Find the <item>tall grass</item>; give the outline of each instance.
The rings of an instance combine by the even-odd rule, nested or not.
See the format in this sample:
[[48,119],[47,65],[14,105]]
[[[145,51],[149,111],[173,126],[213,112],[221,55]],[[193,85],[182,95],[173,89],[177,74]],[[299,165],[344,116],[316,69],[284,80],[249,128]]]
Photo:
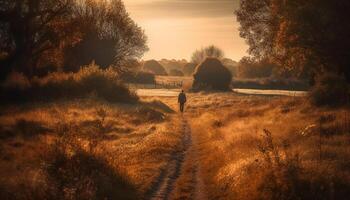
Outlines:
[[259,163],[260,171],[258,176],[254,177],[256,181],[259,180],[256,186],[258,199],[281,200],[292,200],[296,199],[300,200],[317,199],[347,199],[350,195],[349,190],[350,186],[342,172],[337,172],[337,168],[333,164],[328,162],[321,159],[313,162],[306,162],[300,157],[299,152],[291,150],[289,141],[284,141],[279,144],[275,142],[271,132],[265,129],[263,137],[259,142],[258,149],[262,159]]
[[124,177],[120,174],[113,164],[112,160],[107,160],[108,156],[103,157],[91,151],[91,149],[86,150],[79,145],[78,138],[63,136],[54,143],[47,152],[44,157],[44,169],[47,176],[49,186],[48,195],[50,195],[50,199],[137,199],[138,193],[132,184]]
[[197,141],[203,177],[207,193],[209,199],[276,200],[341,199],[348,199],[350,188],[350,173],[349,160],[344,158],[349,157],[349,130],[347,108],[332,109],[328,108],[318,108],[309,104],[307,99],[295,98],[274,98],[243,96],[231,97],[231,104],[226,96],[207,96],[201,98],[197,97],[188,99],[192,104],[192,110],[196,110],[197,114],[192,115],[193,131],[193,138]]
[[25,102],[46,101],[50,101],[60,99],[67,99],[82,98],[90,96],[95,96],[103,99],[109,102],[135,103],[138,99],[136,95],[129,91],[118,79],[118,74],[111,69],[103,70],[94,64],[82,67],[78,73],[62,73],[58,72],[52,73],[43,78],[34,78],[30,80],[20,74],[15,74],[11,76],[2,84],[0,96],[3,103],[16,103]]

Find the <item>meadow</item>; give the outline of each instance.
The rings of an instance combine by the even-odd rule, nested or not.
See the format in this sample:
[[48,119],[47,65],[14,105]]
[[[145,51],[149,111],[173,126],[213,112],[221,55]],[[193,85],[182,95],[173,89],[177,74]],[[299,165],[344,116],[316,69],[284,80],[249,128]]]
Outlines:
[[[116,0],[29,0],[25,1],[1,0],[0,6],[0,200],[219,200],[348,200],[350,196],[350,50],[350,25],[349,21],[350,1],[289,0],[175,1]],[[186,100],[182,90],[188,95],[184,113],[180,112],[178,103],[184,104]],[[235,41],[223,41],[230,38]]]
[[[349,108],[317,108],[311,105],[306,97],[288,97],[241,95],[233,93],[219,93],[215,94],[201,93],[198,94],[190,94],[186,117],[191,125],[192,141],[192,152],[188,155],[189,161],[184,163],[183,172],[184,176],[180,179],[176,196],[185,199],[202,199],[192,196],[199,187],[204,187],[202,197],[209,199],[347,199],[349,195],[350,168],[348,159],[350,151],[349,144]],[[162,97],[161,99],[175,109],[177,103],[171,98]],[[199,174],[200,181],[195,177],[191,179],[191,170]],[[193,186],[194,182],[199,182],[201,186]]]
[[160,102],[147,102],[136,105],[120,104],[111,104],[105,101],[96,99],[82,99],[74,101],[63,101],[41,104],[2,107],[0,119],[1,127],[1,170],[0,193],[1,199],[140,199],[147,196],[154,181],[167,161],[169,156],[178,143],[179,137],[177,129],[178,120],[169,114],[173,111]]
[[[345,199],[349,196],[350,178],[349,147],[350,113],[348,107],[314,107],[306,96],[245,95],[232,92],[215,93],[211,92],[188,93],[188,102],[184,116],[178,113],[177,90],[171,90],[176,95],[147,95],[147,90],[138,97],[132,92],[128,92],[129,103],[123,102],[125,88],[121,83],[113,82],[114,86],[101,93],[93,92],[101,86],[93,84],[97,81],[110,83],[112,72],[102,72],[93,65],[77,74],[53,74],[49,77],[38,82],[34,80],[26,81],[8,91],[36,91],[27,99],[12,97],[13,103],[9,99],[1,106],[0,121],[1,128],[0,147],[1,156],[0,163],[0,199],[248,199]],[[74,86],[65,98],[55,98],[54,88],[64,88]],[[37,99],[37,94],[46,94],[44,99]],[[79,93],[74,92],[81,87],[85,89]],[[180,79],[163,79],[167,81],[181,80]]]

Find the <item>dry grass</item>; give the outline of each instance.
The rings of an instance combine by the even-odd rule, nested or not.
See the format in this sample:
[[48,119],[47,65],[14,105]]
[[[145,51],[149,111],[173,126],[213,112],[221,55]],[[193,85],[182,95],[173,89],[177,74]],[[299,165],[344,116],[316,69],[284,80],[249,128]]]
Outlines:
[[[187,107],[187,115],[193,126],[193,141],[198,152],[196,160],[200,162],[202,176],[207,193],[208,199],[347,199],[350,191],[350,163],[346,158],[350,156],[349,132],[350,114],[348,108],[317,108],[309,104],[307,99],[301,98],[241,95],[230,93],[201,93],[199,94],[188,94],[189,99]],[[188,174],[178,180],[179,184],[175,197],[188,197],[193,194],[191,174],[194,170],[191,164],[184,165],[183,174]],[[172,98],[163,98],[161,99],[176,110],[177,105]]]
[[138,199],[144,197],[166,163],[179,142],[178,120],[168,114],[172,110],[159,102],[140,103],[135,105],[111,104],[90,99],[71,102],[64,101],[60,102],[35,105],[9,106],[2,108],[0,116],[1,131],[0,188],[0,199]]
[[[232,93],[197,93],[188,95],[188,104],[185,116],[191,124],[192,132],[192,144],[187,151],[179,174],[169,199],[191,199],[198,196],[198,188],[204,191],[200,196],[206,196],[210,199],[238,199],[242,200],[265,199],[348,199],[350,188],[350,145],[349,141],[350,117],[348,108],[317,108],[309,104],[307,100],[302,98],[240,95]],[[77,101],[64,101],[53,103],[2,107],[0,114],[0,178],[0,199],[142,199],[148,196],[152,187],[176,150],[181,149],[181,119],[172,112],[177,109],[176,97],[162,97],[160,98],[144,98],[142,102],[134,105],[114,104],[98,100],[89,99]]]
[[190,96],[189,102],[190,116],[193,126],[193,137],[198,141],[199,157],[202,168],[202,173],[209,199],[348,199],[350,189],[350,163],[346,158],[350,156],[348,114],[348,109],[318,109],[308,104],[306,100],[301,98],[252,96],[241,96],[233,94],[219,94],[203,95]]

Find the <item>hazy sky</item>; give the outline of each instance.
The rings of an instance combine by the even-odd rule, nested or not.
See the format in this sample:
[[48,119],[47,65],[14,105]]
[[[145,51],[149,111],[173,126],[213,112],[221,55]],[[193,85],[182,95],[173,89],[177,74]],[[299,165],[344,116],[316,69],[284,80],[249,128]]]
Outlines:
[[193,51],[202,47],[213,44],[224,50],[226,56],[238,61],[242,56],[246,55],[247,46],[242,38],[239,37],[238,26],[234,12],[238,5],[238,0],[124,0],[127,9],[131,16],[145,31],[148,38],[148,43],[150,50],[145,54],[144,59],[160,59],[164,58],[173,59],[189,59]]

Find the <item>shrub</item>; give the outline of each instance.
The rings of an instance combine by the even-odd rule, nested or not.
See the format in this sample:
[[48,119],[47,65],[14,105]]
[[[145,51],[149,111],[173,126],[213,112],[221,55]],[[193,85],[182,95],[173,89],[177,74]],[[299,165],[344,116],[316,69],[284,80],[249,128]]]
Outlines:
[[133,185],[124,177],[118,172],[118,168],[112,164],[109,160],[83,149],[78,144],[74,139],[67,136],[64,136],[51,146],[47,152],[43,156],[43,161],[44,165],[43,169],[46,175],[49,186],[44,193],[48,199],[137,199],[137,192]]
[[172,71],[171,69],[169,75],[174,76],[184,76],[184,73],[181,71],[176,69],[172,69]]
[[146,71],[154,73],[156,75],[167,75],[167,73],[163,66],[160,63],[155,60],[148,60],[150,61],[146,61],[143,66],[143,69]]
[[152,73],[143,71],[139,71],[137,72],[131,72],[123,74],[121,78],[122,78],[123,81],[130,83],[148,84],[154,84],[155,82],[155,75]]
[[346,103],[348,103],[349,93],[348,85],[345,78],[342,76],[337,75],[332,73],[326,73],[321,75],[316,78],[316,83],[311,92],[310,93],[310,97],[311,101],[314,105],[321,106],[326,105],[333,106],[337,106],[342,105]]
[[194,76],[194,80],[192,88],[194,90],[212,89],[215,90],[229,90],[232,79],[232,76],[230,72],[218,59],[214,58],[207,58],[207,59],[197,66]]
[[246,57],[244,57],[239,63],[237,70],[238,70],[238,76],[241,78],[262,78],[269,77],[273,74],[272,73],[277,67],[276,65],[267,60],[265,60],[255,61],[250,58]]
[[316,161],[312,162],[303,162],[298,152],[292,150],[289,141],[284,141],[281,143],[277,143],[272,136],[271,132],[264,130],[263,139],[259,141],[258,148],[260,152],[260,159],[256,160],[258,171],[256,172],[250,171],[250,174],[256,176],[250,178],[255,180],[250,186],[255,188],[257,192],[256,197],[251,199],[288,200],[292,200],[296,199],[300,200],[317,199],[348,199],[349,193],[349,183],[344,178],[343,172],[340,172],[329,163],[321,163]]
[[93,95],[111,102],[116,102],[133,103],[138,100],[137,96],[129,91],[123,84],[117,81],[118,75],[112,69],[102,70],[96,65],[93,64],[88,66],[82,67],[78,73],[60,73],[58,72],[50,74],[44,78],[35,78],[29,81],[31,82],[25,87],[19,86],[15,84],[4,84],[1,90],[1,101],[6,103],[21,102],[46,101],[50,101],[64,98],[68,99],[81,98],[87,97]]

